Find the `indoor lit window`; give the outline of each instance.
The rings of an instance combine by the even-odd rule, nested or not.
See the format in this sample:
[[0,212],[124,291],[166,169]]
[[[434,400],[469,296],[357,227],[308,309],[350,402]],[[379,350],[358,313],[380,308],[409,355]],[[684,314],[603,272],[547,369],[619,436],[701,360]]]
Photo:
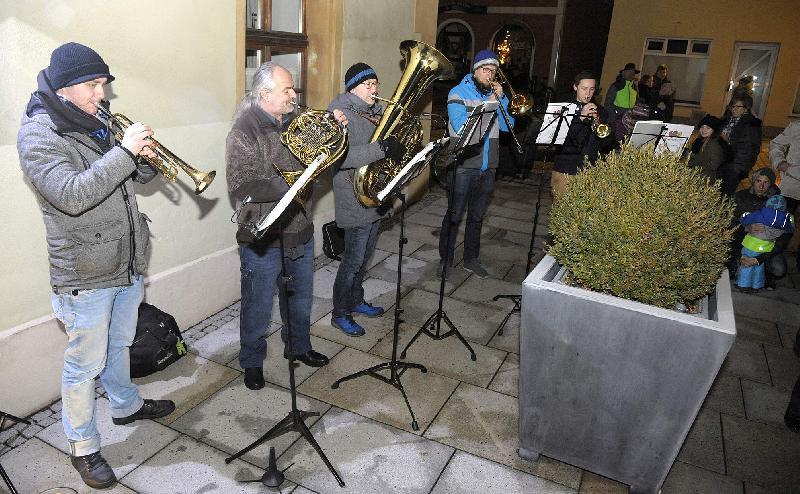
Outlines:
[[700,39],[668,38],[653,38],[645,39],[642,68],[644,74],[654,74],[659,65],[666,64],[668,68],[668,79],[672,82],[675,89],[675,102],[679,104],[694,105],[699,105],[702,98],[707,67],[710,54],[711,41]]

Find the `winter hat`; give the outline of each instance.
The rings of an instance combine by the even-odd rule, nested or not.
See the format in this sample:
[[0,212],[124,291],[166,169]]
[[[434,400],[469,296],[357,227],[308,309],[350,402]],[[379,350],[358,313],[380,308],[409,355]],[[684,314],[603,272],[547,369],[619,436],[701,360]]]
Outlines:
[[764,176],[768,178],[771,184],[775,184],[776,176],[774,172],[771,168],[760,168],[753,173],[752,177],[752,181],[755,182],[755,179],[760,176]]
[[49,66],[46,70],[47,76],[54,90],[70,86],[102,77],[106,77],[108,83],[115,79],[110,73],[109,68],[97,52],[87,46],[73,42],[69,42],[58,47],[52,52]]
[[621,71],[633,70],[635,73],[636,74],[640,73],[640,70],[637,70],[636,67],[635,63],[629,62],[631,63],[627,63]]
[[346,71],[345,78],[345,87],[348,92],[363,82],[370,79],[378,79],[377,75],[373,68],[362,62],[360,62],[353,65]]
[[473,72],[480,67],[484,65],[492,65],[499,66],[498,57],[493,51],[486,49],[480,51],[476,54],[474,58],[472,70]]
[[715,131],[713,132],[718,132],[723,124],[722,120],[707,113],[700,121],[698,124],[698,128],[704,125],[709,127]]
[[783,211],[785,211],[787,207],[786,200],[782,195],[777,194],[768,198],[765,204],[765,207]]

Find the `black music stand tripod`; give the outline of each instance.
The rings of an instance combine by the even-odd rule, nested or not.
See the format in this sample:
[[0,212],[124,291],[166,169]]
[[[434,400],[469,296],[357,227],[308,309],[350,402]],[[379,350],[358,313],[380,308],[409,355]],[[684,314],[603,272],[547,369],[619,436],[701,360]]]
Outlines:
[[[279,241],[279,246],[281,261],[280,289],[281,293],[280,301],[284,306],[285,319],[284,324],[287,329],[287,347],[290,384],[291,409],[287,416],[280,421],[258,439],[235,454],[225,459],[226,465],[265,442],[290,432],[297,432],[314,448],[337,481],[340,487],[344,487],[345,483],[325,454],[304,422],[306,418],[320,415],[319,413],[299,410],[297,406],[297,394],[294,369],[295,365],[295,360],[292,348],[292,333],[290,311],[288,300],[289,295],[288,284],[291,278],[286,274],[285,251],[283,236],[283,220],[280,220]],[[265,485],[269,485],[270,477],[274,474],[269,467],[260,480]]]
[[[454,157],[448,179],[448,208],[446,215],[451,228],[456,228],[455,234],[457,234],[458,225],[452,225],[456,169],[465,151],[469,147],[481,145],[483,135],[487,132],[496,116],[496,111],[499,106],[499,102],[486,102],[476,107],[462,126],[458,134],[459,138],[455,145],[453,153]],[[441,340],[454,335],[469,350],[471,361],[476,361],[477,357],[473,349],[444,311],[443,304],[448,268],[452,261],[453,253],[448,245],[443,263],[440,284],[437,310],[431,315],[407,344],[399,356],[405,359],[407,350],[423,333],[435,340]],[[479,126],[483,129],[478,142],[468,146]],[[442,333],[441,326],[443,321],[449,327],[449,331]]]
[[[29,421],[15,416],[6,412],[0,411],[0,431],[2,431],[4,426],[7,419],[15,423],[21,423],[30,425]],[[10,478],[0,463],[0,475],[7,486],[10,494],[19,494],[12,482]]]
[[[569,115],[566,112],[566,106],[561,111],[555,112],[545,112],[541,115],[551,115],[555,118],[540,129],[540,133],[555,124],[555,129],[548,145],[544,152],[545,162],[554,149],[559,134],[563,124],[566,124],[568,133],[571,122],[567,119]],[[526,276],[531,270],[537,225],[540,212],[542,192],[546,181],[544,167],[539,179],[538,188],[528,253],[525,271]],[[506,315],[496,330],[496,334],[502,336],[504,332],[504,328],[508,321],[512,315],[521,311],[521,304],[522,296],[514,294],[499,294],[493,297],[493,301],[497,301],[501,299],[507,299],[512,301],[514,305]]]

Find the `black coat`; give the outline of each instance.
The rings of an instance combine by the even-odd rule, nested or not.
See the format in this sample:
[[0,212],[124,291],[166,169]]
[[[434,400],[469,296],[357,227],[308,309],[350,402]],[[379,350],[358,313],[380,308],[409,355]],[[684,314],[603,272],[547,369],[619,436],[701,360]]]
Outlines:
[[759,154],[761,146],[762,130],[762,121],[750,113],[745,113],[740,118],[731,131],[728,139],[731,157],[730,161],[739,176],[746,175],[755,163]]
[[[584,157],[588,158],[589,163],[594,164],[601,152],[607,152],[614,146],[613,131],[606,139],[599,139],[592,129],[592,119],[583,120],[577,115],[573,118],[563,145],[554,160],[554,171],[574,175],[584,167]],[[608,113],[603,106],[597,105],[597,111],[601,123],[608,123]]]

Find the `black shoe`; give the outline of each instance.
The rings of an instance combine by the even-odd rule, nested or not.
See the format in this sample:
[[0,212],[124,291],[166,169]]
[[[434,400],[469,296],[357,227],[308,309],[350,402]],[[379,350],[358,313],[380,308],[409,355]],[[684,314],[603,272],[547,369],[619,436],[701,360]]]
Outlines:
[[141,408],[133,414],[126,417],[118,418],[112,418],[113,423],[116,425],[123,425],[131,423],[137,420],[146,419],[153,419],[163,417],[172,413],[175,409],[175,405],[173,401],[169,400],[155,400],[145,399]]
[[[321,353],[317,352],[312,349],[307,352],[303,354],[293,356],[297,360],[311,367],[321,367],[329,363],[329,358]],[[284,349],[284,358],[289,359],[288,352]]]
[[71,456],[71,462],[74,468],[77,470],[85,484],[93,488],[98,489],[108,488],[116,484],[117,480],[112,469],[98,451],[84,456]]
[[253,390],[257,390],[262,389],[265,385],[265,380],[263,374],[263,367],[255,367],[253,368],[244,368],[244,383],[247,388]]

